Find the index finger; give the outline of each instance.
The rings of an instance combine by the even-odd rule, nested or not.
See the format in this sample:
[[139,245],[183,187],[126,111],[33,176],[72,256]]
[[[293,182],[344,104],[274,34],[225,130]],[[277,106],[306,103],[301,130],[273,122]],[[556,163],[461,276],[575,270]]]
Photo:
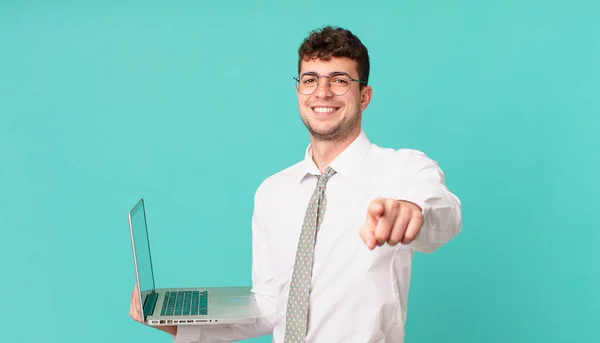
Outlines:
[[385,203],[384,199],[380,198],[375,198],[369,205],[367,209],[367,216],[365,225],[361,231],[361,237],[368,247],[371,250],[378,246],[382,245],[384,243],[376,238],[375,235],[377,227],[382,215],[384,215],[385,207]]
[[399,209],[399,203],[394,200],[389,200],[386,202],[384,202],[384,206],[383,215],[379,218],[375,232],[375,236],[378,241],[383,243],[387,242],[390,238],[394,224],[398,215]]

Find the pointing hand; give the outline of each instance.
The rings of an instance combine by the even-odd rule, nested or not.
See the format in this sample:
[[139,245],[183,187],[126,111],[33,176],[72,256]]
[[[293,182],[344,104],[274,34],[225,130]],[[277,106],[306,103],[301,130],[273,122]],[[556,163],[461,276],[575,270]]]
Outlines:
[[361,237],[369,249],[373,250],[376,246],[380,246],[386,243],[393,246],[399,243],[408,244],[416,238],[423,224],[424,220],[422,213],[422,209],[417,205],[411,202],[392,199],[387,199],[379,198],[372,201],[367,210],[367,218],[360,232]]

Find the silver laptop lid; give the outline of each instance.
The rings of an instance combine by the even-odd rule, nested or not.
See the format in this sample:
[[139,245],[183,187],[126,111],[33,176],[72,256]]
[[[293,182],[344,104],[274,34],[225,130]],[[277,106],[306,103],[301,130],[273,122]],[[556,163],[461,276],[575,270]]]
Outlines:
[[[129,213],[129,223],[136,276],[138,287],[138,291],[140,295],[140,302],[142,309],[144,306],[144,300],[142,297],[142,292],[155,290],[155,286],[148,234],[144,200],[140,199],[133,209]],[[141,314],[145,317],[146,314]]]

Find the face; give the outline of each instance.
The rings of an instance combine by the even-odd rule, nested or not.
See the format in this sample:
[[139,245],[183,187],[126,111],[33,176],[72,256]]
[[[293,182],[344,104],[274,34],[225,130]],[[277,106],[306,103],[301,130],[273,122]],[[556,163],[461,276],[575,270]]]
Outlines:
[[[360,132],[362,113],[368,105],[372,96],[372,90],[370,86],[364,86],[361,91],[359,82],[350,82],[350,89],[342,96],[334,95],[328,84],[329,79],[325,77],[320,77],[315,91],[309,95],[305,95],[297,91],[298,99],[298,105],[301,118],[314,140],[321,141],[342,141]],[[327,76],[339,72],[347,73],[352,79],[358,79],[357,62],[346,58],[332,58],[328,61],[314,59],[302,61],[300,75],[311,72],[321,76]]]

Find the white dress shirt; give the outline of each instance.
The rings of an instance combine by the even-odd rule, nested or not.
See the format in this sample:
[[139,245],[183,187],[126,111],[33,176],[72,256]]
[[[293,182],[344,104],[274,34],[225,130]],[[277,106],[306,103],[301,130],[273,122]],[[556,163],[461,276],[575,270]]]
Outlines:
[[[460,200],[445,187],[443,172],[434,161],[419,151],[407,149],[394,150],[379,147],[369,141],[363,131],[352,144],[329,165],[337,172],[328,182],[326,187],[327,209],[316,241],[308,317],[307,343],[368,342],[403,342],[413,251],[432,252],[456,236],[461,228]],[[173,337],[176,343],[207,342],[230,342],[247,338],[273,334],[273,342],[281,343],[284,337],[286,308],[298,241],[308,203],[315,188],[319,171],[312,159],[310,145],[304,160],[266,179],[259,187],[255,196],[252,231],[252,246],[253,250],[252,273],[253,292],[263,315],[256,324],[234,325],[214,327],[205,326],[179,327],[177,336]],[[409,245],[381,246],[369,251],[358,234],[365,221],[367,208],[370,202],[379,197],[410,201],[422,207],[425,221],[418,238]]]

